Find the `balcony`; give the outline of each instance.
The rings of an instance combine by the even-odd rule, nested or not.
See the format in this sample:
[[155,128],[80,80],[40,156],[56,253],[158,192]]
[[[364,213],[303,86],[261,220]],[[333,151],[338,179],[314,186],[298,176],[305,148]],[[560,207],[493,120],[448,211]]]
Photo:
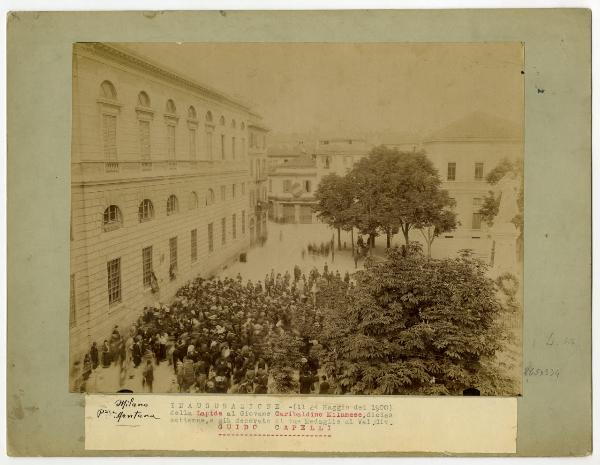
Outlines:
[[108,173],[115,173],[119,171],[119,162],[105,162],[105,171]]
[[188,176],[195,173],[200,174],[211,174],[236,173],[243,174],[247,172],[246,161],[228,160],[223,161],[195,160],[145,160],[103,161],[84,161],[72,163],[71,170],[72,183],[90,183],[107,181],[128,180],[151,177],[156,178],[178,176]]

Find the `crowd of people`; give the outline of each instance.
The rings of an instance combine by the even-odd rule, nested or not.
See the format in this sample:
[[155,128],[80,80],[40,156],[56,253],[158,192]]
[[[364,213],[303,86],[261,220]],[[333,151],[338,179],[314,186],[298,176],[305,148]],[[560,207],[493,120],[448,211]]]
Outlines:
[[295,372],[294,392],[327,394],[332,387],[325,373],[320,370],[316,346],[318,342],[295,327],[295,314],[308,311],[312,312],[315,328],[320,324],[316,301],[320,279],[337,280],[351,286],[349,274],[330,273],[326,264],[322,273],[315,268],[306,276],[297,265],[292,273],[276,274],[272,270],[262,282],[242,281],[242,277],[213,279],[198,278],[182,287],[171,304],[160,304],[145,308],[136,323],[122,333],[116,325],[109,339],[105,340],[100,348],[94,343],[85,357],[83,371],[85,380],[92,370],[106,368],[112,365],[119,367],[121,387],[130,378],[141,375],[145,389],[152,392],[154,380],[154,367],[163,363],[170,365],[178,392],[238,393],[262,394],[281,391],[273,381],[274,371],[283,367],[274,358],[270,341],[286,334],[302,337],[302,343],[297,360],[290,360],[284,369]]

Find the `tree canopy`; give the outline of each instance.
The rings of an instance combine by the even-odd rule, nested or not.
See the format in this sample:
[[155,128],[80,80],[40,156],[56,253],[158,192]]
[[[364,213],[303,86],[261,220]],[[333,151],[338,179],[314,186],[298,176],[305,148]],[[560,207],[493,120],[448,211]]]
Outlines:
[[356,286],[325,306],[321,340],[323,347],[323,365],[331,376],[350,394],[460,394],[464,388],[475,387],[485,396],[516,391],[509,378],[500,372],[492,359],[508,338],[497,319],[503,308],[497,297],[496,284],[485,274],[486,266],[465,251],[459,257],[439,260],[426,258],[415,244],[411,243],[408,253],[404,256],[398,248],[388,250],[388,261],[370,265],[356,276]]
[[455,213],[450,208],[455,204],[449,197],[447,192],[441,188],[441,181],[435,168],[424,152],[401,152],[382,146],[373,149],[368,156],[358,161],[345,176],[330,175],[324,178],[318,188],[316,196],[318,201],[316,209],[321,218],[334,227],[345,229],[355,227],[363,234],[369,234],[372,238],[379,233],[386,234],[390,246],[390,236],[401,230],[407,247],[409,243],[409,233],[411,229],[428,229],[427,244],[429,249],[434,238],[441,233],[455,229],[457,225]]

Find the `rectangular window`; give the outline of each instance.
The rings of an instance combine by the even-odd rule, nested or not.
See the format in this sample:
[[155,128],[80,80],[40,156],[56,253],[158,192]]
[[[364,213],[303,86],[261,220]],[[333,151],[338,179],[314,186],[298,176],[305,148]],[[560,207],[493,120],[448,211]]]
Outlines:
[[241,231],[243,236],[245,233],[245,222],[246,218],[245,214],[245,210],[244,209],[241,213]]
[[289,193],[291,188],[291,181],[289,180],[284,180],[283,183],[283,192],[285,193]]
[[226,218],[222,218],[221,220],[222,238],[222,245],[226,244]]
[[236,231],[237,226],[236,221],[236,214],[233,214],[232,217],[232,239],[236,239],[237,235],[237,229]]
[[244,138],[242,138],[241,145],[241,151],[242,149],[241,157],[244,158],[245,158],[246,154],[246,139]]
[[456,163],[448,163],[447,172],[447,180],[450,181],[454,181],[456,177]]
[[142,249],[143,274],[143,286],[146,288],[151,287],[152,281],[153,264],[152,261],[153,257],[152,248],[151,246]]
[[250,176],[253,177],[254,175],[254,164],[252,160],[250,160],[249,165]]
[[140,137],[141,159],[144,161],[148,161],[151,159],[150,138],[150,121],[139,121]]
[[472,225],[472,229],[478,230],[481,229],[481,215],[480,211],[482,204],[482,199],[480,198],[474,198],[473,201],[473,210]]
[[69,323],[71,327],[76,325],[76,300],[75,279],[75,275],[71,273],[70,278],[70,306]]
[[235,161],[236,155],[236,138],[234,137],[232,137],[232,159],[234,159]]
[[232,199],[235,199],[236,197],[236,184],[233,184],[232,187]]
[[225,186],[221,186],[220,189],[220,193],[221,201],[225,201],[226,197],[226,188]]
[[269,179],[269,192],[272,192],[272,179]]
[[108,293],[109,305],[117,303],[121,301],[121,275],[120,258],[116,258],[107,262],[108,288]]
[[171,280],[174,280],[176,277],[178,262],[177,240],[177,236],[169,239],[169,249],[170,253],[169,264],[169,275]]
[[191,262],[195,262],[197,259],[197,229],[193,229],[190,236],[191,240]]
[[192,160],[196,160],[196,129],[189,129],[189,159]]
[[175,152],[175,126],[171,125],[167,125],[167,133],[168,153],[168,157],[169,161],[175,161],[176,157]]
[[116,127],[116,116],[104,114],[102,119],[103,139],[103,147],[105,159],[107,161],[116,161],[117,159]]
[[305,192],[310,193],[311,189],[311,184],[310,180],[306,180],[305,183]]
[[207,160],[212,160],[213,158],[213,136],[212,132],[208,131],[206,133],[206,154]]
[[483,163],[475,163],[475,180],[482,180],[483,178]]
[[221,160],[225,160],[225,135],[222,134],[221,137]]
[[209,252],[213,252],[214,248],[213,235],[213,223],[209,223],[208,226],[208,248]]

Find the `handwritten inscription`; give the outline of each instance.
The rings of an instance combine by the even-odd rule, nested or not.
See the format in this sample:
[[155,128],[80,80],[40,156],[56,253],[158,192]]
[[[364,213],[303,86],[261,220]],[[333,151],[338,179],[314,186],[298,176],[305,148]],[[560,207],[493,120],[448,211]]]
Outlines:
[[121,423],[122,420],[137,420],[137,422],[133,422],[133,424],[138,424],[142,421],[147,420],[158,420],[161,418],[151,410],[150,405],[146,402],[138,402],[132,397],[127,399],[120,399],[113,401],[114,408],[98,408],[96,412],[96,417],[99,419],[109,419],[113,420],[117,423]]
[[554,378],[558,379],[560,374],[560,368],[540,368],[531,366],[527,366],[524,371],[524,377],[547,377]]

